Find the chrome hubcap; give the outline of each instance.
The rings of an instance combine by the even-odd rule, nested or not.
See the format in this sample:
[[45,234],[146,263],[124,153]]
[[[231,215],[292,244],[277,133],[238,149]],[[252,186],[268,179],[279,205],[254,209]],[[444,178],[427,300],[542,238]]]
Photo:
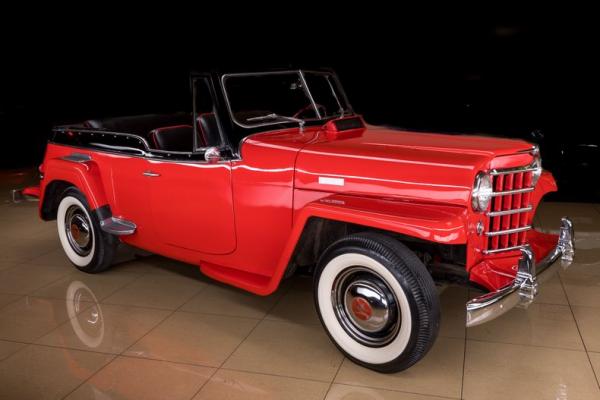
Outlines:
[[74,251],[81,256],[85,256],[90,253],[93,241],[91,229],[91,224],[83,210],[77,206],[70,206],[67,210],[65,217],[65,229],[69,243]]
[[339,275],[334,282],[332,296],[335,314],[345,331],[357,341],[371,347],[381,347],[392,341],[396,336],[400,327],[401,315],[395,295],[384,280],[377,274],[363,267],[356,266],[348,268]]

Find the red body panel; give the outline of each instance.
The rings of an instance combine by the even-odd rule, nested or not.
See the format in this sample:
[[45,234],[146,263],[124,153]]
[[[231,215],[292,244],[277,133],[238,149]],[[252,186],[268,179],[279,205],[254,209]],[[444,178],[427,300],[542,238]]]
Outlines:
[[[530,145],[522,141],[482,137],[407,132],[370,127],[341,133],[319,128],[289,129],[252,135],[242,143],[240,159],[219,163],[166,161],[77,148],[77,152],[91,155],[92,161],[75,163],[60,159],[75,150],[71,147],[49,143],[44,164],[45,176],[41,184],[42,204],[46,185],[55,180],[67,181],[81,189],[93,209],[109,204],[114,215],[135,222],[137,229],[133,235],[122,237],[123,241],[158,254],[198,265],[209,276],[259,294],[269,294],[277,288],[308,218],[322,217],[391,231],[438,243],[467,245],[467,266],[472,280],[490,289],[497,289],[511,280],[518,256],[515,252],[499,257],[484,257],[485,238],[476,233],[477,222],[486,220],[484,214],[473,212],[470,201],[474,178],[478,171],[526,165],[531,162]],[[541,178],[531,200],[536,205],[545,193],[556,188],[551,176],[547,174]],[[538,255],[545,255],[547,238],[534,233],[530,239],[540,243],[531,245]],[[143,176],[144,171],[158,173],[158,177]]]

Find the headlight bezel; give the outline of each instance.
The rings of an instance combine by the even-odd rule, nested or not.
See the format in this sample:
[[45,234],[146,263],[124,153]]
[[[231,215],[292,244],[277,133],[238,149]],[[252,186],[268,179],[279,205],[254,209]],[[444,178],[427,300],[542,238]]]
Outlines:
[[539,150],[533,152],[533,160],[530,166],[535,169],[532,172],[532,186],[536,185],[543,172],[542,161],[539,151]]
[[472,207],[474,211],[481,212],[485,212],[488,208],[490,204],[492,199],[493,187],[493,182],[491,177],[488,173],[481,171],[476,175],[472,191],[471,202]]

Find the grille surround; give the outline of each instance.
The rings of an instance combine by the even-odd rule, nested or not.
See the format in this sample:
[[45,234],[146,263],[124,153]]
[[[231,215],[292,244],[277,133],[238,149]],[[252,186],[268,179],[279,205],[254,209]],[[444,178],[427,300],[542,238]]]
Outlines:
[[494,170],[490,172],[493,187],[492,200],[486,214],[488,220],[485,235],[487,237],[484,254],[493,254],[517,250],[527,245],[527,232],[532,229],[533,205],[531,201],[532,193],[535,188],[533,184],[533,176],[535,169],[531,166]]

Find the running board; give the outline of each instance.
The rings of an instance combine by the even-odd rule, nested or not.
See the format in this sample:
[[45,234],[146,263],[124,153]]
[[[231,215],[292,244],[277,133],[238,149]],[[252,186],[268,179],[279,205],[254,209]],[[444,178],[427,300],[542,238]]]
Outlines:
[[109,217],[101,221],[100,224],[102,230],[110,234],[119,236],[130,235],[135,233],[136,227],[135,223],[125,220],[118,218],[113,217]]

